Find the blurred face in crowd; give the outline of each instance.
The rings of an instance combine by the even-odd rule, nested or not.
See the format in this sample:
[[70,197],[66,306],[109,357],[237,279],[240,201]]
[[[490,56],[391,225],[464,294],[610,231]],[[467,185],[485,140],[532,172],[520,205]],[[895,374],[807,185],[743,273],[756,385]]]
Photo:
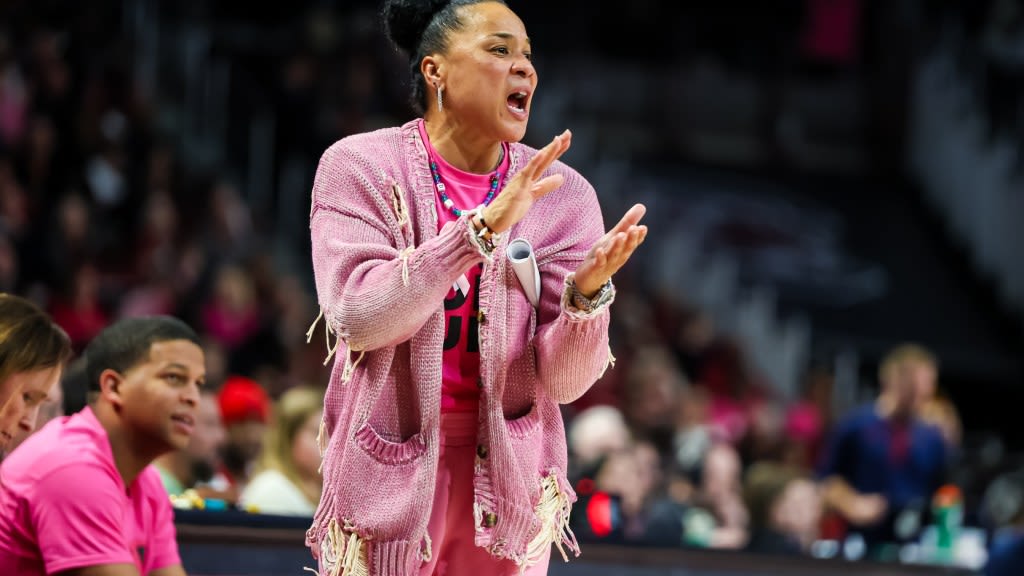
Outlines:
[[595,479],[596,485],[598,489],[620,497],[624,513],[631,515],[638,514],[641,510],[644,502],[647,497],[647,484],[644,473],[641,469],[643,465],[636,450],[630,448],[609,454]]
[[321,458],[317,438],[319,431],[319,425],[322,418],[322,411],[317,411],[309,416],[298,430],[292,442],[292,453],[296,468],[301,475],[308,478],[317,477]]
[[709,450],[705,458],[703,474],[703,489],[712,501],[730,497],[740,492],[740,480],[741,464],[737,453],[732,447],[726,444],[715,444]]
[[626,408],[628,420],[634,425],[649,429],[674,428],[679,408],[679,399],[685,388],[685,382],[674,358],[669,355],[661,348],[651,348],[639,351],[636,355],[629,372]]
[[817,539],[822,512],[822,501],[820,492],[816,484],[809,479],[801,478],[790,482],[776,501],[771,512],[771,522],[776,530],[784,534],[794,537],[804,546],[808,546]]
[[226,440],[226,432],[221,419],[219,406],[216,395],[211,392],[204,392],[201,397],[197,413],[195,430],[186,451],[190,458],[194,476],[197,481],[208,481],[216,471],[219,462],[220,452]]
[[895,366],[886,375],[883,384],[887,393],[891,395],[896,415],[907,416],[918,414],[928,401],[932,399],[936,392],[937,368],[931,363],[919,360],[907,360]]
[[258,420],[247,420],[231,424],[227,430],[228,443],[226,447],[228,452],[227,457],[237,464],[245,464],[253,462],[260,457],[263,451],[264,441],[267,425]]
[[58,366],[13,374],[0,384],[0,437],[0,448],[6,448],[19,434],[28,433],[34,429],[40,407],[58,384],[62,370]]
[[570,426],[568,433],[570,449],[575,457],[584,465],[591,465],[604,455],[626,448],[630,441],[630,433],[618,409],[608,406],[594,406],[583,411],[574,418]]

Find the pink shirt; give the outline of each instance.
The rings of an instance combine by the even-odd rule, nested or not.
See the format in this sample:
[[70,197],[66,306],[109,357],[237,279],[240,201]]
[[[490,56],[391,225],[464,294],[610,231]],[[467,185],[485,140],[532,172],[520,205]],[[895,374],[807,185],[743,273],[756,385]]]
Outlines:
[[75,568],[107,564],[134,564],[143,576],[157,569],[180,564],[171,505],[156,469],[149,465],[127,490],[116,468],[106,432],[90,409],[86,408],[79,413],[50,422],[4,460],[0,469],[0,572],[3,576],[31,576],[51,574]]
[[[445,319],[445,334],[442,361],[442,385],[441,412],[476,412],[478,408],[479,390],[477,383],[480,373],[480,363],[477,314],[479,310],[478,290],[482,265],[477,264],[465,272],[461,288],[454,286],[449,291],[444,301]],[[436,162],[438,172],[445,187],[445,192],[457,208],[465,210],[472,209],[481,204],[489,192],[493,173],[481,174],[466,172],[447,163],[430,143],[424,124],[421,120],[419,124],[420,134],[427,148],[430,159]],[[447,223],[457,221],[457,217],[445,206],[435,188],[435,200],[438,216],[438,231]],[[503,180],[509,165],[507,150],[498,168]]]

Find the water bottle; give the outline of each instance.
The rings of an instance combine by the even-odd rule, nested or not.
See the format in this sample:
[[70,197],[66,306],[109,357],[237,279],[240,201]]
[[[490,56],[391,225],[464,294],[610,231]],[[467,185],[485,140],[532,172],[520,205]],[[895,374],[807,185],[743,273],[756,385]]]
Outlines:
[[946,485],[937,490],[933,498],[932,507],[936,532],[935,553],[937,562],[945,564],[953,563],[955,545],[962,525],[963,515],[962,493],[956,485]]

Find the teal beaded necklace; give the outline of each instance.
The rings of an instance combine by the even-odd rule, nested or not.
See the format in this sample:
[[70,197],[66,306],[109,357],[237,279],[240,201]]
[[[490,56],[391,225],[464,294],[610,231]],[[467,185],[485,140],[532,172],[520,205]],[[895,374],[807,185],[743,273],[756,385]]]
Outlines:
[[[472,209],[462,209],[455,207],[454,202],[447,196],[445,184],[442,182],[436,162],[432,157],[430,160],[430,167],[436,189],[441,199],[443,204],[455,217],[459,217],[463,214],[472,211]],[[504,159],[505,152],[504,145],[502,145],[498,162],[498,167],[491,177],[489,190],[481,206],[487,206],[492,201],[498,190],[502,177],[500,167]]]

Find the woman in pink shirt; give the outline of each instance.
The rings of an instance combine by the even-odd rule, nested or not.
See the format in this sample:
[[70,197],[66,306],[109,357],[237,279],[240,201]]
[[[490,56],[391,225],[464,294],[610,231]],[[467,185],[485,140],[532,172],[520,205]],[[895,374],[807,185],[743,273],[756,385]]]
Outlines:
[[0,453],[19,432],[29,432],[34,428],[39,407],[59,381],[65,363],[71,355],[70,341],[66,333],[41,310],[29,301],[13,295],[0,293],[0,378]]
[[[332,145],[323,155],[313,185],[311,215],[313,259],[320,308],[327,325],[334,365],[325,399],[321,436],[324,491],[307,539],[324,575],[545,574],[553,543],[565,558],[579,550],[568,526],[569,509],[576,497],[566,480],[565,432],[558,405],[580,397],[613,361],[608,345],[608,308],[615,292],[610,279],[645,238],[644,207],[637,204],[606,234],[594,189],[581,175],[557,160],[569,147],[572,135],[566,130],[539,151],[521,144],[538,81],[524,24],[502,1],[387,1],[383,14],[392,41],[410,57],[414,102],[424,115],[401,126],[348,137]],[[522,282],[505,254],[510,241],[522,239],[532,247],[540,290],[535,300],[529,274]]]

